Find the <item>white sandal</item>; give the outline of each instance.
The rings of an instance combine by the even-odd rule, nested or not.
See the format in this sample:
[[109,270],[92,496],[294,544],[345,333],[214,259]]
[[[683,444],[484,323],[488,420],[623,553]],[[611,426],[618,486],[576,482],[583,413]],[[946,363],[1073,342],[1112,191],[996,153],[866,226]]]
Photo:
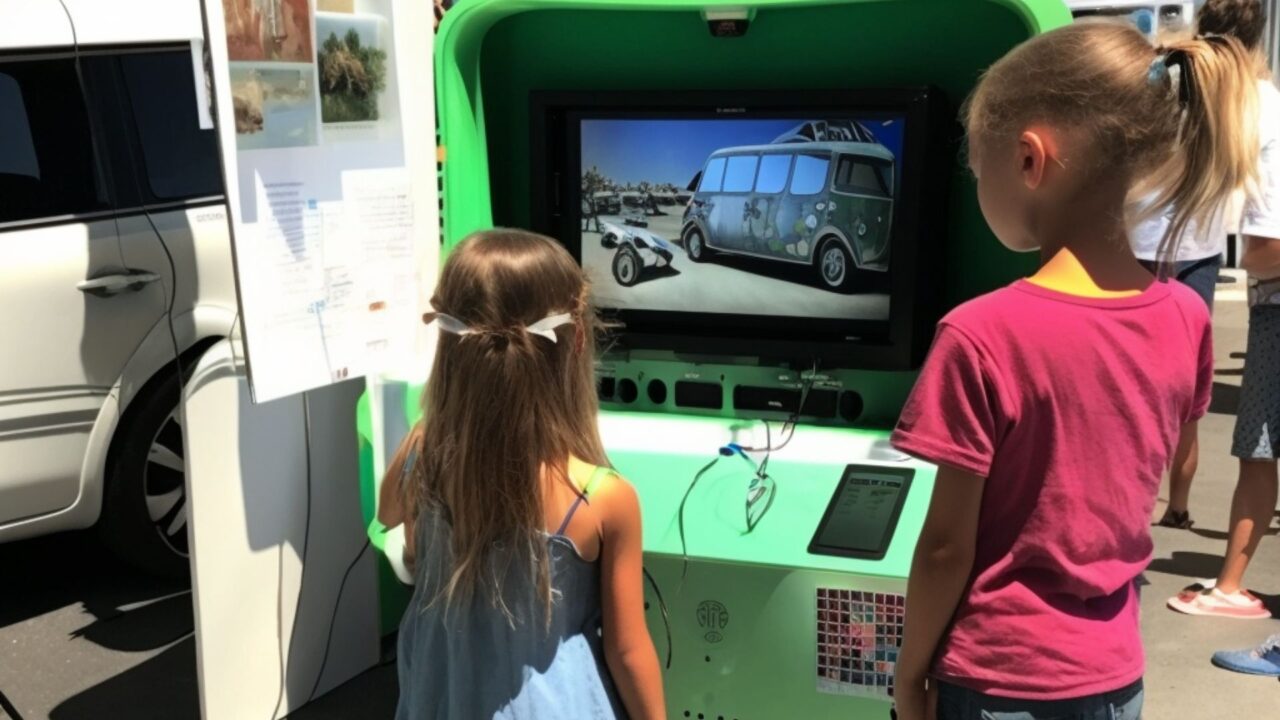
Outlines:
[[1271,618],[1271,614],[1260,600],[1246,590],[1241,590],[1230,594],[1224,593],[1216,588],[1211,588],[1201,591],[1185,590],[1178,595],[1168,600],[1167,604],[1169,608],[1181,613],[1198,616],[1210,616],[1247,620]]

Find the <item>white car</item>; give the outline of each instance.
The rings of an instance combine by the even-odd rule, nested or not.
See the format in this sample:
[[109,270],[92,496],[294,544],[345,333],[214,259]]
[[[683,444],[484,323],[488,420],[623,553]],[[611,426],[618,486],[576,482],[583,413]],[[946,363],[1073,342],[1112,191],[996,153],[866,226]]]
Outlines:
[[669,267],[674,256],[674,248],[667,240],[648,230],[609,222],[602,222],[601,246],[616,251],[612,264],[612,272],[615,279],[622,287],[634,286],[648,269]]
[[182,574],[188,566],[179,368],[190,371],[202,350],[231,332],[237,314],[227,218],[215,131],[202,128],[197,77],[204,78],[192,43],[203,36],[199,0],[64,0],[24,0],[0,3],[0,349],[0,542],[99,524],[105,541],[138,566],[163,574]]

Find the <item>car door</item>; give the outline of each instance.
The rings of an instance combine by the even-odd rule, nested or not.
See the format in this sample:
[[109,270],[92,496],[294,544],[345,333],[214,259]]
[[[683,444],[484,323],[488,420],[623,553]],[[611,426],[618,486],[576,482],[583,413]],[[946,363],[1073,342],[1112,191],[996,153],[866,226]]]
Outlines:
[[[116,164],[128,164],[136,181],[131,188],[148,211],[121,212],[119,230],[123,253],[130,267],[163,276],[165,288],[173,288],[174,322],[182,322],[198,298],[217,301],[234,310],[235,303],[230,244],[216,134],[212,128],[201,129],[190,47],[157,48],[124,50],[110,57],[122,125],[119,135],[134,141],[121,150],[122,159]],[[173,285],[169,285],[171,270],[166,252],[171,256],[178,275]]]
[[883,271],[889,268],[890,241],[893,212],[894,165],[891,160],[853,154],[841,154],[838,160],[828,204],[827,223],[839,229],[853,245],[854,258],[858,268]]
[[777,224],[779,208],[786,189],[794,156],[790,153],[771,153],[762,155],[754,189],[748,210],[749,216],[750,240],[755,246],[771,252],[785,251],[794,254],[795,248],[786,244]]
[[72,52],[0,57],[0,308],[0,449],[0,524],[54,512],[75,503],[89,433],[113,384],[143,336],[160,320],[164,305],[158,276],[137,271],[126,263],[117,231],[115,174],[91,117],[96,117],[94,72],[85,72],[86,105]]
[[761,251],[750,242],[750,215],[748,208],[759,162],[759,155],[754,154],[728,155],[722,187],[713,216],[714,246],[734,250],[756,253]]
[[726,161],[726,157],[713,157],[708,162],[704,170],[697,179],[698,187],[692,201],[691,218],[695,218],[706,233],[705,243],[710,247],[720,247],[716,230],[720,209],[721,191]]
[[780,201],[775,224],[783,239],[784,248],[790,250],[789,254],[800,259],[809,259],[816,250],[816,233],[819,223],[819,214],[823,212],[816,207],[822,203],[823,194],[827,186],[831,162],[829,154],[797,151],[786,194]]

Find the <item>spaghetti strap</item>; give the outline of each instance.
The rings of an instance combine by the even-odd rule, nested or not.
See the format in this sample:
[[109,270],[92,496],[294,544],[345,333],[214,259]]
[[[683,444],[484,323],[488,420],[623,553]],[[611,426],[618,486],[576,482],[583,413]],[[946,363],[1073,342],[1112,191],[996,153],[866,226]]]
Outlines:
[[574,515],[580,506],[588,497],[598,484],[599,480],[608,475],[613,474],[613,469],[606,467],[597,467],[593,473],[586,486],[580,491],[568,510],[563,520],[558,529],[554,534],[562,536],[567,529]]

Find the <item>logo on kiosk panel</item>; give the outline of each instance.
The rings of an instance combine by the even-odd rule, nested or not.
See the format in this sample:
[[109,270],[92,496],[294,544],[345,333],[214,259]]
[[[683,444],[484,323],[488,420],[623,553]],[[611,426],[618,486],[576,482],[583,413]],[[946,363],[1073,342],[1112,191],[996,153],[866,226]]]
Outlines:
[[724,638],[722,632],[727,626],[729,622],[729,613],[722,603],[712,600],[706,600],[697,606],[696,617],[699,627],[705,631],[704,638],[708,643],[720,643]]

